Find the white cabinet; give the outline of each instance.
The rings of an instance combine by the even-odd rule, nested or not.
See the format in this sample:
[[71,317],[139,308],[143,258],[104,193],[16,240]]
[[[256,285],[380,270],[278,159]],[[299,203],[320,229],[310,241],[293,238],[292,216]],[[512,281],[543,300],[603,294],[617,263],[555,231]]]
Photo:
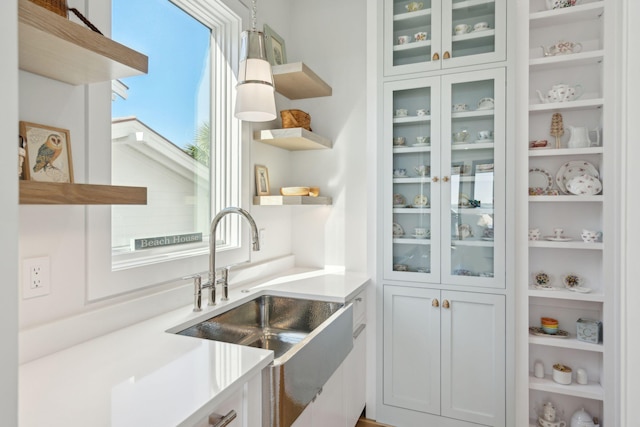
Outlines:
[[[384,234],[384,279],[492,288],[504,288],[505,214],[505,70],[501,68],[474,72],[390,82],[384,85],[384,109],[385,125],[382,145],[384,192],[383,202]],[[452,111],[454,104],[461,111]]]
[[492,426],[505,426],[505,296],[498,295],[393,286],[384,286],[383,339],[383,362],[384,404],[390,407],[403,408],[411,411],[382,411],[378,420],[396,425],[426,425],[430,422],[439,425],[465,425],[469,424],[450,424],[450,419]]
[[[384,36],[385,72],[387,76],[494,62],[505,60],[506,50],[506,0],[423,0],[415,3],[422,5],[419,10],[408,11],[408,0],[384,0]],[[468,25],[470,31],[457,34],[454,28]],[[427,33],[424,38],[420,33]],[[484,22],[486,27],[480,28]],[[400,40],[406,36],[406,41]]]
[[[559,328],[570,335],[564,339],[530,334],[528,338],[529,400],[529,421],[534,423],[539,413],[541,402],[552,401],[562,411],[567,422],[575,411],[584,407],[592,416],[596,416],[606,425],[619,425],[613,400],[614,384],[613,308],[611,302],[615,260],[613,250],[615,227],[608,219],[614,202],[615,184],[614,155],[616,143],[611,136],[614,132],[606,117],[611,117],[613,93],[607,74],[612,67],[613,56],[605,55],[606,38],[614,32],[611,24],[616,2],[598,1],[583,1],[572,7],[548,11],[544,0],[529,0],[528,27],[528,69],[527,133],[522,134],[523,141],[549,140],[549,148],[529,150],[529,166],[528,227],[540,229],[542,240],[529,241],[528,260],[528,319],[530,327],[539,327],[541,316],[559,319]],[[570,165],[579,165],[587,170],[592,166],[599,174],[603,190],[594,194],[574,194],[564,185],[570,177]],[[576,322],[580,317],[603,321],[605,330],[603,344],[591,344],[576,340]],[[536,91],[544,95],[557,84],[579,85],[583,95],[563,102],[542,102]],[[588,128],[595,143],[579,148],[569,145],[572,127]],[[561,385],[552,380],[552,365],[561,363],[573,368],[573,384]],[[568,274],[579,274],[590,293],[572,292],[565,287],[562,278]],[[555,291],[550,291],[534,286],[533,276],[540,272],[548,273]],[[564,131],[556,146],[556,138],[550,134],[552,115],[561,114]],[[549,48],[562,41],[566,50],[571,42],[576,47],[559,55],[545,55],[542,46]],[[597,242],[584,242],[581,235],[583,229],[602,231],[603,239]],[[567,242],[544,238],[552,235],[553,228],[563,228]],[[545,376],[539,379],[533,375],[533,365],[539,361],[545,366]],[[576,384],[576,369],[587,370],[588,384]],[[546,175],[552,179],[538,181]]]

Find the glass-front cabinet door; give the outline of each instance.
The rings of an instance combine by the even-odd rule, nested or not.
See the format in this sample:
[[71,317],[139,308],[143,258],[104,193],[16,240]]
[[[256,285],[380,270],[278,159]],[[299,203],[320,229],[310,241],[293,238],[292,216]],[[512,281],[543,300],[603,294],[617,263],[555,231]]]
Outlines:
[[505,71],[497,69],[385,83],[384,105],[385,127],[382,152],[384,161],[384,279],[492,287],[504,287],[505,199]]
[[385,76],[501,61],[506,59],[506,0],[423,0],[419,1],[397,0],[384,0],[384,32]]

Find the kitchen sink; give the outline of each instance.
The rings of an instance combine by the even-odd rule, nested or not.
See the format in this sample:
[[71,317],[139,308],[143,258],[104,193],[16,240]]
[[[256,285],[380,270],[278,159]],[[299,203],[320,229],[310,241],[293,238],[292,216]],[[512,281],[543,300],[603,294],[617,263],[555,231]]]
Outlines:
[[263,295],[176,333],[182,335],[260,348],[274,351],[274,361],[263,370],[263,427],[289,427],[304,409],[316,396],[353,347],[352,335],[353,323],[352,305],[318,300]]

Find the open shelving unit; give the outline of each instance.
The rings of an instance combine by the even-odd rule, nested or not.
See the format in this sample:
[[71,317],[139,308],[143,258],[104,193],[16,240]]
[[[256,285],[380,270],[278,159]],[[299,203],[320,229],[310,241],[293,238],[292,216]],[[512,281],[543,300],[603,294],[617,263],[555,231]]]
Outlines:
[[[19,24],[19,67],[23,70],[72,85],[81,85],[107,81],[135,75],[146,74],[148,67],[148,57],[116,42],[81,25],[75,23],[28,0],[19,0],[18,18]],[[20,181],[19,204],[147,204],[147,188],[138,187],[25,181]]]
[[50,11],[27,0],[19,0],[19,67],[23,70],[74,85],[80,85],[107,81],[125,77],[148,73],[148,57]]

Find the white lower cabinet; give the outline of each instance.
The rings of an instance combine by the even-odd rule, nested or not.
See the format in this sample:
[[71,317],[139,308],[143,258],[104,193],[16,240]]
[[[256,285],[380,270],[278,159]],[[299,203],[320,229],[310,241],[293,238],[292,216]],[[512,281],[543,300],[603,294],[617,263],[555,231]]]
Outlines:
[[397,427],[433,424],[439,426],[505,426],[505,332],[505,296],[500,295],[385,285],[384,289],[383,330],[383,404],[377,421],[391,423]]

